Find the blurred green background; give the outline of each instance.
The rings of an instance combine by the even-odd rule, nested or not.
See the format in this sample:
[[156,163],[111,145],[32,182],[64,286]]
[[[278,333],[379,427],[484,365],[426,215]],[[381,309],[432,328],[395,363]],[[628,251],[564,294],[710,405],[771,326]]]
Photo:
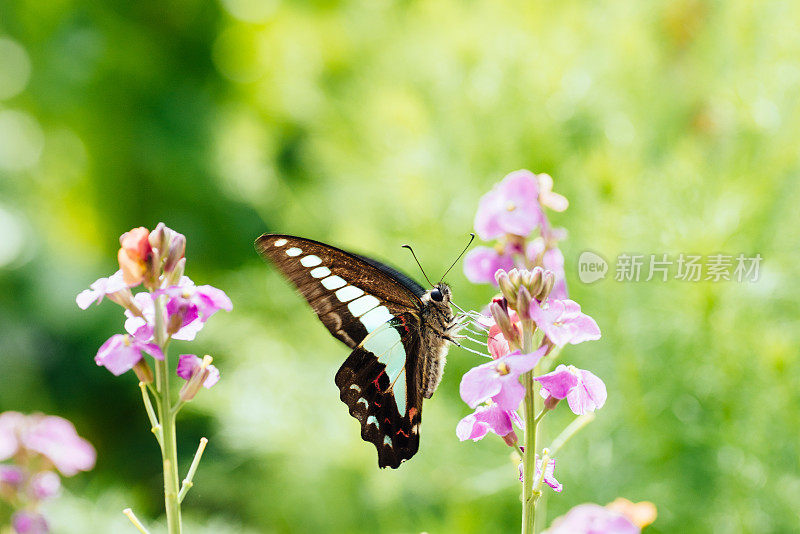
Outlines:
[[[565,359],[604,378],[610,398],[598,418],[561,453],[557,474],[566,489],[548,501],[550,519],[583,501],[606,503],[617,497],[656,502],[660,516],[649,532],[787,532],[797,530],[800,506],[798,322],[800,73],[800,4],[783,1],[560,2],[257,0],[108,2],[0,0],[0,410],[41,411],[68,417],[99,451],[96,469],[66,481],[68,493],[47,510],[57,532],[132,532],[120,510],[129,505],[157,531],[162,508],[159,457],[132,373],[116,378],[91,360],[100,344],[123,326],[120,308],[108,302],[81,313],[73,297],[95,279],[115,271],[119,235],[132,227],[163,222],[188,236],[187,275],[228,291],[235,311],[216,315],[194,342],[177,350],[213,354],[224,379],[183,411],[178,429],[184,471],[201,435],[211,441],[184,508],[193,532],[298,532],[473,533],[518,531],[519,510],[516,468],[499,439],[462,443],[455,437],[455,423],[470,411],[457,395],[460,376],[480,360],[454,347],[441,388],[426,405],[421,452],[397,471],[378,471],[373,447],[359,439],[357,424],[339,401],[332,377],[348,351],[332,339],[290,287],[254,254],[252,240],[264,231],[300,234],[385,259],[418,278],[418,270],[400,244],[410,241],[433,277],[442,271],[464,244],[480,196],[511,169],[549,172],[572,206],[551,219],[571,232],[564,245],[571,295],[601,325],[603,339],[564,350]],[[589,248],[613,261],[621,253],[761,254],[764,258],[759,283],[615,282],[612,277],[587,287],[577,280],[577,257]],[[491,287],[468,284],[459,267],[448,276],[460,305],[480,309],[492,295]],[[562,408],[548,424],[551,433],[570,419]]]

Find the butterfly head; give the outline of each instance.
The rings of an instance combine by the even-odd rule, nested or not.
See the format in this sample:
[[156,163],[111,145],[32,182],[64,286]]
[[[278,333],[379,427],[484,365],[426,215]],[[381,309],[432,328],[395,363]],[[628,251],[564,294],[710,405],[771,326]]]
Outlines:
[[422,298],[423,302],[440,309],[450,311],[451,289],[445,282],[440,282],[424,294]]

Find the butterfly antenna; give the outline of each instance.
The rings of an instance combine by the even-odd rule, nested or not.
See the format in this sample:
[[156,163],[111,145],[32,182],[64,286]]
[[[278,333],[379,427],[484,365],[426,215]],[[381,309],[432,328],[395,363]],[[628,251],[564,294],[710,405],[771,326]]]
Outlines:
[[422,267],[413,250],[411,246],[407,244],[403,244],[401,248],[406,248],[411,251],[411,253],[413,257],[418,265],[423,275],[428,283],[432,286],[434,285],[427,276]]
[[471,238],[470,239],[466,246],[453,263],[442,276],[439,282],[441,282],[444,278],[457,263],[466,252],[473,241],[475,237],[475,233],[470,233]]

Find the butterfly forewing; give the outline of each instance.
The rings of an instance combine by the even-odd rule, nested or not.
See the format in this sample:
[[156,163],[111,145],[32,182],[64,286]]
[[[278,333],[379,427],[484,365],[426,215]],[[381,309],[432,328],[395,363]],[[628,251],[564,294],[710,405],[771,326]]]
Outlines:
[[358,420],[361,426],[361,438],[374,444],[378,452],[379,466],[397,468],[403,461],[412,457],[418,451],[422,400],[421,390],[418,386],[418,375],[419,327],[417,315],[403,313],[370,333],[353,351],[338,371],[335,380],[340,390],[340,398],[348,407],[350,414]]
[[266,234],[257,239],[256,246],[260,254],[272,261],[299,290],[331,333],[353,349],[372,331],[392,318],[405,313],[417,313],[422,304],[418,296],[408,287],[381,269],[386,267],[328,245],[311,240],[285,235]]

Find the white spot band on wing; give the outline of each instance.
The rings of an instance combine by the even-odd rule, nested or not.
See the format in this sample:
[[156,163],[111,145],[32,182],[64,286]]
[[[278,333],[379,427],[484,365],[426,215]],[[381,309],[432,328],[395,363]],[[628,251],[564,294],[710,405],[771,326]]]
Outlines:
[[300,263],[305,267],[313,267],[319,265],[322,261],[318,256],[314,255],[307,255],[300,260]]
[[301,249],[296,247],[293,247],[286,250],[286,254],[289,256],[294,257],[299,255],[303,253]]
[[322,278],[326,277],[331,274],[331,270],[324,266],[320,266],[315,268],[310,271],[311,276],[315,278]]
[[282,239],[279,239],[274,242],[274,246],[279,247],[281,247],[287,244],[288,240],[284,238],[280,238]]
[[335,294],[339,301],[344,303],[359,297],[364,294],[364,291],[354,286],[348,285],[336,291]]
[[364,295],[348,304],[348,308],[353,315],[353,316],[358,317],[368,312],[380,304],[380,301],[375,297],[371,295]]
[[334,275],[323,279],[321,282],[324,287],[329,290],[333,290],[347,285],[347,281],[336,275]]
[[379,306],[364,314],[360,319],[367,332],[371,332],[380,326],[391,320],[394,317],[385,306]]
[[367,418],[366,423],[366,425],[374,424],[377,426],[379,426],[376,417],[372,415],[371,415]]

